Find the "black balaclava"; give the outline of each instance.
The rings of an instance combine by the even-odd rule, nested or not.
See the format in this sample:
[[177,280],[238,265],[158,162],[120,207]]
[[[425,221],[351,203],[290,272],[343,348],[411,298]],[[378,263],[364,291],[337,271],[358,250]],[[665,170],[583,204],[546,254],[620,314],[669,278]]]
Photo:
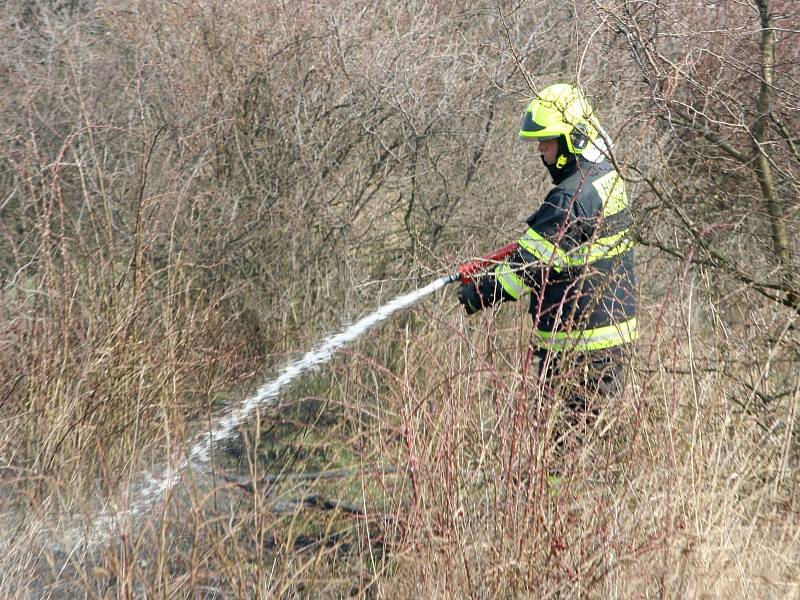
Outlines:
[[547,164],[542,155],[542,161],[548,170],[554,183],[559,184],[573,173],[577,164],[577,160],[576,156],[570,152],[567,146],[566,136],[561,135],[558,139],[558,150],[556,163],[552,165]]

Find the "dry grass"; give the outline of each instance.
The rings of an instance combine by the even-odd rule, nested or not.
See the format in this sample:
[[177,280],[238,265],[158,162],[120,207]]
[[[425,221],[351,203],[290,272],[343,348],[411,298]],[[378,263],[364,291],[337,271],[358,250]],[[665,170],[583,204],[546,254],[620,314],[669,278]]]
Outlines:
[[[560,406],[538,392],[525,309],[519,305],[465,320],[449,289],[398,315],[295,384],[215,449],[210,469],[192,468],[151,505],[138,502],[137,491],[181,461],[219,415],[331,331],[513,234],[547,186],[528,150],[507,142],[528,89],[509,46],[547,79],[570,71],[580,58],[595,74],[583,82],[596,90],[623,163],[665,174],[681,203],[710,168],[666,134],[630,60],[577,52],[566,18],[549,0],[529,1],[505,24],[496,9],[455,2],[446,8],[298,2],[283,8],[238,0],[181,4],[134,2],[121,6],[11,1],[1,10],[0,136],[0,596],[14,598],[198,597],[745,598],[800,597],[796,339],[793,312],[747,285],[733,268],[706,260],[703,245],[718,241],[739,268],[772,269],[772,255],[754,240],[765,223],[756,207],[734,229],[712,222],[695,237],[670,204],[631,185],[643,238],[674,240],[688,255],[646,249],[638,254],[643,330],[626,392],[606,406],[598,426],[557,453],[554,439]],[[731,178],[732,215],[752,201],[749,185]],[[601,50],[626,41],[605,29],[596,39]],[[699,224],[711,204],[696,203],[689,214]],[[594,3],[577,3],[592,27]],[[779,182],[791,198],[791,167]]]
[[[137,484],[138,472],[171,456],[175,461],[206,420],[185,409],[178,420],[174,396],[160,395],[153,377],[153,400],[143,401],[138,436],[113,437],[92,420],[94,456],[128,456],[122,471],[110,461],[94,466],[91,461],[65,461],[65,456],[88,456],[83,446],[61,447],[50,469],[5,470],[3,527],[17,526],[4,542],[2,590],[11,596],[136,596],[195,594],[201,597],[297,597],[360,594],[384,597],[792,597],[797,594],[797,477],[793,422],[797,399],[796,389],[762,409],[740,382],[757,381],[763,362],[738,344],[686,335],[686,306],[657,304],[644,308],[647,330],[632,366],[633,377],[625,393],[605,409],[597,429],[556,457],[551,417],[558,408],[538,394],[521,305],[464,323],[447,294],[399,317],[338,357],[331,366],[300,381],[234,440],[217,449],[214,473],[187,472],[166,499],[137,517],[123,515],[98,545],[75,546],[81,527],[90,532],[107,497],[125,503],[118,491]],[[358,470],[336,478],[263,480],[264,474],[335,471],[352,466]],[[256,482],[255,488],[243,488],[225,479],[234,476]],[[121,375],[115,385],[142,387]],[[40,447],[55,448],[54,437],[44,436]],[[6,440],[28,422],[19,417]],[[173,377],[177,370],[154,360]],[[145,440],[145,424],[155,433]],[[236,402],[230,390],[224,402]]]

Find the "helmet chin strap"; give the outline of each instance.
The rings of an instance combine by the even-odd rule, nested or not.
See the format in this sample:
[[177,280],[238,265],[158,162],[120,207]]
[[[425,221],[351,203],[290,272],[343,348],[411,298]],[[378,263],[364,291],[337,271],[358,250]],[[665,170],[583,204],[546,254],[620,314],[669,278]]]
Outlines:
[[558,138],[558,144],[555,163],[551,164],[547,163],[545,156],[541,152],[540,154],[543,164],[549,168],[552,167],[559,170],[563,169],[569,164],[574,163],[576,157],[568,149],[565,137],[563,135]]
[[564,169],[570,162],[574,162],[575,158],[569,151],[566,138],[563,134],[558,139],[558,150],[557,159],[555,165],[557,169]]
[[559,183],[571,174],[577,161],[577,157],[568,151],[565,137],[561,135],[558,139],[558,152],[555,164],[548,164],[545,159],[544,155],[541,155],[542,161],[555,183]]

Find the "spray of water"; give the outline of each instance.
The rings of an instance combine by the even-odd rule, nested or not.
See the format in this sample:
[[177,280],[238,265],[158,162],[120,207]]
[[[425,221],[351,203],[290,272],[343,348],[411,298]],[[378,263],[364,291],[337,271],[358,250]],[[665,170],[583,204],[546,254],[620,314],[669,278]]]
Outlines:
[[121,519],[139,516],[145,513],[179,482],[181,474],[190,466],[198,472],[204,472],[207,468],[213,446],[230,438],[241,424],[251,417],[258,408],[265,406],[274,400],[282,389],[302,374],[327,362],[338,349],[355,340],[372,327],[402,309],[408,307],[452,281],[451,276],[445,276],[422,288],[398,297],[338,333],[327,338],[316,347],[298,359],[287,364],[277,377],[266,382],[257,389],[255,393],[222,414],[210,431],[206,432],[190,449],[186,459],[160,476],[144,475],[138,491],[132,489],[127,509],[123,511],[110,511],[98,516],[89,531],[74,532],[66,537],[76,547],[105,541]]

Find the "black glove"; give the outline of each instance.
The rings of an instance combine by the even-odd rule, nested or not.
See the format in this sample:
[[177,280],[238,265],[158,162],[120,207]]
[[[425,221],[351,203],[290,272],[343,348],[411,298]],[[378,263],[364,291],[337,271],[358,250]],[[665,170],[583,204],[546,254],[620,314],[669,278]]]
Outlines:
[[485,306],[477,286],[474,282],[470,283],[461,285],[458,291],[458,299],[461,305],[463,305],[468,316],[480,311]]

